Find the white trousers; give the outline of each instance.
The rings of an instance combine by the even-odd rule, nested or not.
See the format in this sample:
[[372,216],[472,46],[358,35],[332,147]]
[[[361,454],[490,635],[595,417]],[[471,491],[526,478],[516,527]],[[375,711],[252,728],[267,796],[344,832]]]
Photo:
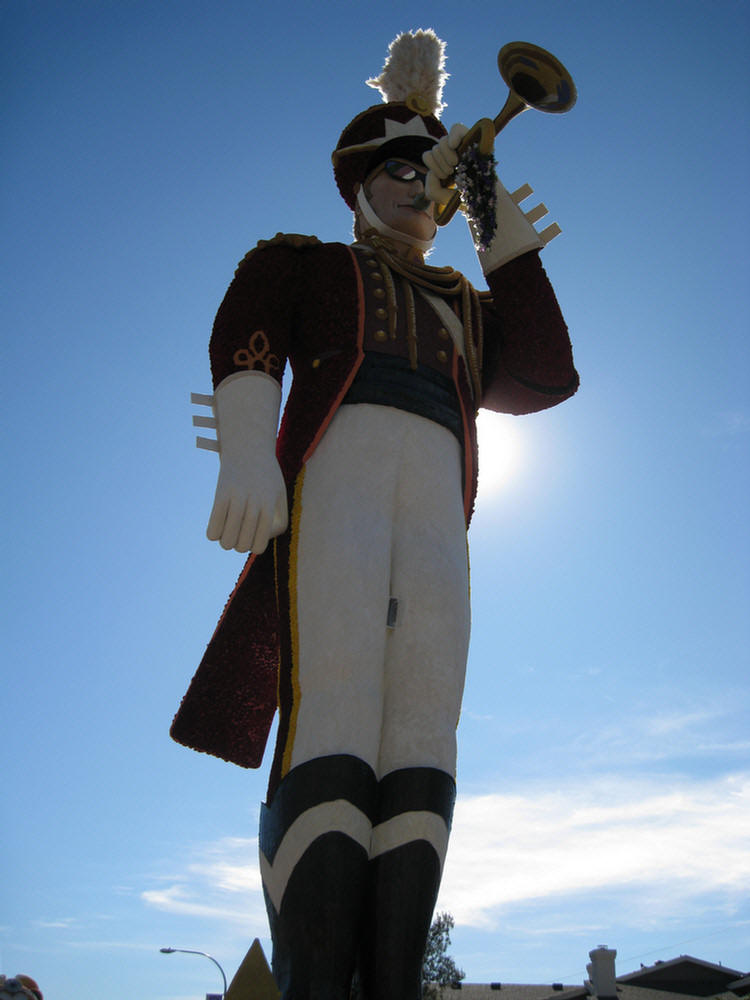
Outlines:
[[409,767],[435,767],[455,776],[457,724],[463,690],[470,626],[467,542],[462,497],[460,445],[448,430],[430,420],[386,406],[357,404],[341,406],[305,469],[292,526],[292,591],[293,702],[281,776],[308,759],[335,754],[351,754],[369,763],[378,779],[392,771]]

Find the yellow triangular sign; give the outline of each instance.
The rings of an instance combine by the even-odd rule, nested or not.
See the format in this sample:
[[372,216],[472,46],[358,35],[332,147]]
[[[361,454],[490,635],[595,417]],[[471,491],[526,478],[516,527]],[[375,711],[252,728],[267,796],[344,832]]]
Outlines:
[[280,1000],[280,994],[258,939],[255,939],[232,980],[226,993],[225,1000]]

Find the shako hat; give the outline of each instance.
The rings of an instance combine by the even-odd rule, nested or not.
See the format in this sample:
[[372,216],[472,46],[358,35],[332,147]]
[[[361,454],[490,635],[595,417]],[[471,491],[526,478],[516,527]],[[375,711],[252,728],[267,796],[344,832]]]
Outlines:
[[438,117],[445,106],[441,101],[443,84],[449,75],[444,71],[445,45],[430,28],[400,34],[389,46],[389,53],[380,76],[366,81],[368,85],[380,91],[384,103],[370,107],[356,116],[344,129],[332,156],[335,178],[341,194],[349,207],[354,210],[356,198],[354,189],[381,163],[392,156],[422,163],[422,154],[447,132]]

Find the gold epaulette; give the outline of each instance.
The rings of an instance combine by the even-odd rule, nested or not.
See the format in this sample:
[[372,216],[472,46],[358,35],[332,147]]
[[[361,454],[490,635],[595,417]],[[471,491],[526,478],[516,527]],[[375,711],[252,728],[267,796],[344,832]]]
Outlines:
[[254,248],[248,252],[238,266],[237,271],[258,250],[277,245],[284,245],[292,247],[296,249],[300,249],[320,244],[321,242],[317,237],[299,234],[278,232],[271,240],[260,240]]

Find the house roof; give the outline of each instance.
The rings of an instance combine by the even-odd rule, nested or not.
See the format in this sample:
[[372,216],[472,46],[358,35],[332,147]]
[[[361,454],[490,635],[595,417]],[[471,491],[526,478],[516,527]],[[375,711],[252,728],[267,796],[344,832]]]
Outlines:
[[[658,962],[651,966],[617,977],[617,1000],[666,1000],[665,992],[683,1000],[703,1000],[708,997],[718,1000],[731,1000],[750,995],[750,976],[737,970],[689,956],[682,956],[668,961]],[[587,1000],[592,995],[588,985],[573,986],[558,984],[531,985],[498,983],[484,984],[462,982],[459,989],[444,986],[439,994],[441,1000]]]
[[[567,986],[558,991],[547,985],[505,984],[493,987],[489,984],[482,984],[462,982],[460,988],[443,987],[439,994],[440,1000],[590,1000],[597,1000],[591,994],[586,986],[573,987]],[[624,984],[617,983],[617,1000],[665,1000],[665,990]],[[668,990],[672,997],[681,1000],[705,1000],[706,994],[700,993],[691,993],[680,990]],[[737,997],[745,995],[727,989],[711,995],[713,1000],[737,1000]]]
[[745,975],[742,971],[731,969],[721,965],[704,961],[690,956],[684,955],[668,961],[663,961],[617,978],[618,983],[641,986],[660,991],[690,994],[701,997],[708,997],[726,991],[732,982],[743,979]]
[[440,995],[442,1000],[546,1000],[552,996],[555,1000],[573,1000],[577,996],[586,996],[587,992],[584,987],[565,986],[560,989],[555,989],[552,984],[536,985],[499,983],[491,984],[483,984],[462,982],[460,991],[450,987],[443,987]]

